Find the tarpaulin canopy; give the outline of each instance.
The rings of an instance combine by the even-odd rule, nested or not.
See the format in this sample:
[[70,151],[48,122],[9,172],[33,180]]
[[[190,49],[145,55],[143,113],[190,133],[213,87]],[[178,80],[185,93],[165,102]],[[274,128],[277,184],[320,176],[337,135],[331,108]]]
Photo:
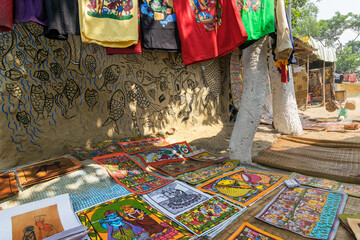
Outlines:
[[326,47],[319,41],[309,36],[306,37],[300,38],[302,41],[309,44],[313,47],[317,49],[318,50],[314,52],[320,60],[322,60],[328,62],[336,62],[337,60],[336,55],[336,51],[334,48],[330,47]]

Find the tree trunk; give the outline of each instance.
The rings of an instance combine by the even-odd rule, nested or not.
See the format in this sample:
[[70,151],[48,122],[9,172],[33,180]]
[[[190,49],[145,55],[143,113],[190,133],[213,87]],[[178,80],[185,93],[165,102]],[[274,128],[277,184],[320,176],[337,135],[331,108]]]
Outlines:
[[243,92],[241,97],[240,106],[230,141],[230,159],[238,159],[243,162],[251,162],[251,152],[254,137],[259,124],[262,111],[262,107],[264,104],[266,89],[267,64],[266,64],[268,44],[268,37],[264,37],[249,47],[243,50],[243,65],[244,73],[243,77],[244,81],[243,86]]
[[273,118],[275,130],[283,134],[296,135],[302,135],[303,131],[302,127],[298,113],[297,105],[295,96],[294,85],[292,70],[291,64],[289,67],[289,83],[281,83],[281,75],[274,63],[272,56],[269,62],[269,67],[271,82],[271,87],[273,98]]

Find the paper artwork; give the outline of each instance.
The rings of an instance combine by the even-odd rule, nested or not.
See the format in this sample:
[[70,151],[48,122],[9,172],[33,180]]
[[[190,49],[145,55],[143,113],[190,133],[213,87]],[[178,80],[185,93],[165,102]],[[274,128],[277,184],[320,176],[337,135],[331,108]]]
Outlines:
[[[81,226],[80,222],[73,211],[71,204],[70,198],[68,194],[64,194],[49,198],[44,199],[5,209],[0,211],[0,239],[29,240],[39,240],[56,235],[61,232],[70,230]],[[89,239],[85,237],[84,239]]]
[[63,226],[60,220],[57,205],[52,205],[47,207],[42,208],[32,211],[21,214],[11,217],[12,233],[13,239],[43,239],[51,236],[64,230]]
[[83,165],[79,161],[72,157],[64,156],[52,159],[29,165],[16,169],[20,185],[21,186],[27,186],[54,178],[67,173],[83,168]]
[[209,166],[213,164],[214,163],[208,162],[201,162],[189,159],[189,160],[180,161],[174,162],[169,162],[162,164],[157,164],[152,166],[154,169],[171,176],[176,176],[180,174],[192,171]]
[[248,222],[244,221],[242,224],[227,240],[282,240],[282,239],[276,236],[258,228]]
[[244,169],[240,169],[215,178],[208,181],[204,183],[197,187],[199,190],[213,194],[218,194],[228,199],[246,206],[250,205],[280,185],[284,181],[287,176],[278,174],[254,171]]
[[325,239],[330,240],[334,238],[339,224],[338,214],[341,214],[346,203],[347,195],[343,193],[307,187],[290,188],[286,187],[255,217],[274,226],[291,231],[304,237],[319,239]]
[[175,219],[184,225],[193,232],[198,235],[204,235],[208,231],[222,223],[228,220],[231,220],[234,216],[236,217],[242,213],[245,209],[244,207],[236,206],[220,198],[221,197],[214,196],[205,202],[188,211],[177,216]]
[[123,240],[142,239],[171,240],[169,239],[188,239],[193,236],[192,234],[150,206],[138,196],[134,194],[112,200],[107,202],[77,213],[80,220],[83,225],[88,227],[89,232],[88,234],[91,239],[114,240],[119,239]]
[[117,144],[115,140],[106,140],[102,142],[93,147],[87,148],[68,146],[71,155],[72,155],[81,160],[91,159],[94,157],[123,151],[119,145]]
[[13,172],[7,172],[9,173],[4,173],[0,174],[0,199],[2,199],[17,193],[19,192],[18,186],[16,180],[15,173]]
[[146,151],[150,151],[159,148],[171,144],[163,137],[159,137],[155,138],[145,139],[129,142],[123,142],[119,141],[117,142],[126,153],[130,154],[134,154]]
[[199,161],[212,162],[219,162],[230,159],[228,157],[218,156],[214,154],[210,153],[206,151],[202,151],[202,152],[192,155],[189,156],[191,159]]
[[144,163],[146,165],[154,165],[160,163],[170,162],[177,161],[186,160],[188,159],[187,154],[193,153],[192,152],[192,150],[186,141],[185,142],[181,142],[168,145],[151,151],[142,152],[137,154]]
[[103,156],[93,158],[93,160],[103,166],[114,179],[120,184],[126,188],[130,191],[138,194],[142,194],[150,192],[174,181],[175,180],[166,179],[159,176],[154,175],[147,171],[140,165],[134,160],[128,156],[124,153],[116,153]]
[[296,173],[291,174],[288,179],[295,179],[300,182],[300,184],[323,189],[343,192],[349,195],[357,197],[360,197],[360,185],[344,183],[339,182],[332,180],[320,178],[312,177]]
[[141,196],[150,204],[168,216],[174,218],[181,213],[182,213],[211,198],[210,196],[198,190],[178,181],[175,181],[159,189],[153,191],[147,194]]
[[237,160],[226,160],[226,161],[219,163],[194,171],[182,174],[177,176],[176,178],[187,183],[195,185],[208,180],[217,176],[225,172],[233,170],[238,164],[240,162]]

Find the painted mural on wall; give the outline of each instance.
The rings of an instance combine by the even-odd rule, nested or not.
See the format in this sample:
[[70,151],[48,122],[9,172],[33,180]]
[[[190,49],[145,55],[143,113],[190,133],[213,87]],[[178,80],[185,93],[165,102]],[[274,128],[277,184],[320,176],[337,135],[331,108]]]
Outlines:
[[158,131],[170,124],[179,123],[192,125],[203,124],[204,119],[216,121],[227,115],[223,78],[224,74],[222,64],[223,60],[215,60],[202,65],[200,64],[184,67],[182,61],[181,54],[150,51],[144,51],[144,55],[106,55],[104,48],[94,44],[83,44],[79,36],[69,35],[67,40],[63,41],[47,39],[43,35],[43,26],[33,23],[27,23],[22,25],[16,25],[13,32],[0,32],[0,75],[1,125],[6,126],[1,135],[6,141],[10,141],[18,153],[26,153],[43,151],[44,137],[53,134],[58,139],[70,142],[75,138],[84,142],[81,136],[73,137],[77,133],[82,133],[86,137],[98,137],[98,143],[111,135],[115,138],[142,134],[146,131]]

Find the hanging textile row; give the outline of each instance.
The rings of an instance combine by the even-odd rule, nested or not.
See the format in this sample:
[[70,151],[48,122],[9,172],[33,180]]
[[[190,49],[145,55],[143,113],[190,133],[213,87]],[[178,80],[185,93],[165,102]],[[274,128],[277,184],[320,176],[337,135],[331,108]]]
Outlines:
[[142,48],[166,51],[182,52],[184,65],[205,61],[230,53],[238,47],[244,48],[261,38],[277,30],[276,53],[276,58],[279,68],[285,69],[293,49],[291,32],[286,15],[284,1],[279,0],[141,0],[79,0],[0,0],[0,31],[11,31],[14,24],[22,24],[33,33],[42,30],[37,24],[47,27],[45,32],[35,33],[51,39],[66,40],[69,34],[81,35],[82,42],[98,44],[107,48],[107,54],[142,54]]

